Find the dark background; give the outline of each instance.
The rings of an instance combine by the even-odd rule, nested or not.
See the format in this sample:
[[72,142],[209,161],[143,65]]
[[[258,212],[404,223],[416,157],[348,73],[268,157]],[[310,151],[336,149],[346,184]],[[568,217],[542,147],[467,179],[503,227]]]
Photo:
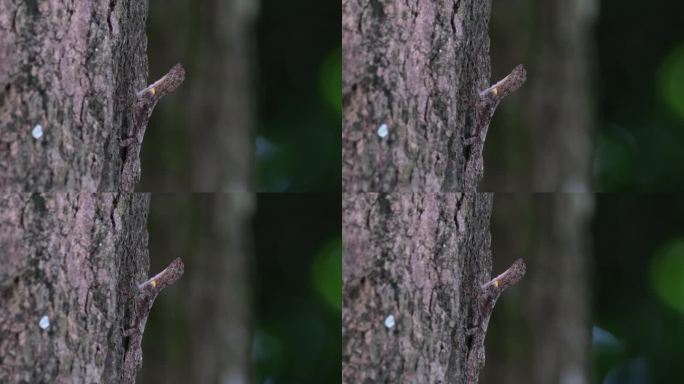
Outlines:
[[597,209],[593,229],[595,240],[593,251],[595,255],[595,273],[593,277],[593,320],[594,338],[592,344],[594,368],[593,373],[595,383],[679,383],[684,362],[682,347],[684,343],[684,195],[653,194],[649,195],[619,194],[603,194],[597,196]]
[[602,191],[678,191],[684,188],[684,89],[684,2],[659,0],[646,2],[636,1],[603,0],[600,5],[600,13],[596,31],[597,57],[596,93],[598,130],[597,134],[595,170],[598,189]]
[[[680,383],[684,356],[681,347],[684,343],[684,253],[682,246],[684,232],[684,196],[663,194],[636,195],[599,194],[597,198],[594,226],[593,325],[593,382],[616,383]],[[597,121],[595,172],[597,190],[604,191],[679,191],[684,189],[684,64],[684,1],[629,1],[605,0],[600,2],[600,12],[596,30],[597,58],[595,82]]]
[[257,241],[255,245],[255,328],[254,351],[255,383],[338,383],[341,376],[341,216],[339,194],[259,194],[254,228]]
[[262,10],[258,26],[258,107],[256,164],[257,168],[257,186],[259,191],[328,191],[337,192],[341,190],[341,48],[341,1],[313,1],[309,0],[292,2],[272,0],[262,2]]

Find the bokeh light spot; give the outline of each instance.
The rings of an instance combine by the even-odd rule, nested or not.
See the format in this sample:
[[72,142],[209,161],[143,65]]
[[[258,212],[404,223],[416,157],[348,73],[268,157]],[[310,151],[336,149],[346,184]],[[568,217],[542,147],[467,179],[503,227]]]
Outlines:
[[676,113],[680,118],[684,119],[684,45],[680,45],[669,53],[663,61],[660,66],[658,74],[661,94],[665,101]]
[[327,103],[336,113],[341,114],[342,109],[341,70],[341,47],[331,52],[324,60],[321,66],[319,76],[319,85],[320,91]]
[[338,237],[328,242],[323,246],[314,259],[311,271],[312,275],[312,281],[317,291],[325,301],[328,304],[337,311],[341,311],[342,268],[341,253],[341,238]]
[[659,297],[667,304],[680,312],[684,313],[684,238],[677,238],[670,241],[660,249],[656,253],[651,265],[651,282]]

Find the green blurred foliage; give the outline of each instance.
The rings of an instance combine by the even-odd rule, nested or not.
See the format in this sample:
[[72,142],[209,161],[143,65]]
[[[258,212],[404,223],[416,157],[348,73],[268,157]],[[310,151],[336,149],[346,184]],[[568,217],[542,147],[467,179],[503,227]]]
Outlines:
[[341,376],[341,320],[339,307],[341,300],[341,214],[339,194],[259,194],[255,222],[255,262],[254,281],[256,291],[254,321],[254,382],[274,384],[283,383],[338,383]]
[[661,65],[659,73],[660,81],[660,92],[666,103],[678,114],[681,119],[684,119],[684,45],[680,45],[671,52]]
[[[594,307],[593,315],[594,335],[592,354],[594,383],[681,383],[681,368],[684,364],[684,354],[680,353],[684,340],[684,314],[682,310],[684,303],[684,243],[684,195],[598,194],[597,199],[597,208],[593,232],[595,273],[593,277]],[[606,337],[598,337],[596,328],[603,330],[615,340],[605,344]]]
[[275,329],[268,324],[260,324],[254,332],[253,339],[253,347],[252,356],[257,377],[261,380],[254,382],[267,382],[263,378],[274,372],[279,372],[283,370],[283,366],[285,362],[285,349],[281,341],[283,337],[281,330]]
[[664,302],[676,310],[684,314],[684,238],[676,238],[666,243],[656,254],[651,264],[651,282],[656,292]]
[[256,142],[257,184],[258,191],[339,191],[341,187],[341,32],[340,24],[341,3],[332,1],[313,1],[286,2],[272,0],[263,2],[258,27],[258,122]]
[[592,327],[592,356],[593,366],[592,373],[593,377],[592,382],[597,383],[602,382],[609,372],[619,366],[626,360],[624,347],[623,343],[608,331],[597,326]]
[[322,65],[319,77],[319,85],[320,91],[323,95],[331,108],[341,116],[342,111],[341,76],[341,47],[337,47],[339,48],[328,55]]
[[312,283],[319,294],[326,302],[326,303],[341,313],[342,277],[342,261],[341,257],[342,251],[342,238],[338,237],[323,245],[314,260],[311,270],[311,277]]
[[599,130],[597,135],[595,169],[597,189],[601,191],[667,191],[684,189],[684,89],[684,24],[681,19],[684,12],[684,1],[660,0],[645,3],[640,1],[604,0],[601,4],[601,10],[597,30],[598,66],[595,86],[599,96]]
[[635,166],[638,161],[636,144],[631,136],[623,130],[616,128],[600,130],[597,134],[596,139],[597,154],[596,171],[599,176],[599,188],[611,190],[627,190],[632,187],[631,182],[634,177],[634,172]]

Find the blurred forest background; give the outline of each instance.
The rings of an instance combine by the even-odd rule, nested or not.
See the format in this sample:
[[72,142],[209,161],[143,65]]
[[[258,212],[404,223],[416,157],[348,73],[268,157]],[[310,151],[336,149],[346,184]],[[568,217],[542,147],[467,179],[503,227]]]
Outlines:
[[218,382],[231,384],[248,383],[309,383],[338,382],[341,374],[341,218],[339,194],[232,194],[153,194],[150,203],[149,231],[151,270],[157,271],[173,258],[182,257],[186,265],[186,273],[173,289],[168,289],[157,300],[146,327],[143,367],[138,377],[140,383],[169,383]]
[[144,144],[140,190],[157,192],[174,191],[327,191],[338,192],[341,187],[340,121],[341,117],[341,2],[305,0],[292,3],[273,0],[172,0],[150,2],[148,26],[148,48],[151,80],[159,78],[176,62],[182,62],[187,72],[185,83],[172,95],[159,104],[150,121]]
[[[492,77],[497,80],[520,62],[528,68],[528,83],[502,103],[489,132],[485,156],[485,178],[479,188],[492,191],[561,191],[570,192],[677,191],[684,187],[684,49],[683,1],[656,0],[649,2],[606,0],[493,0],[491,27]],[[487,361],[480,380],[484,383],[681,383],[684,290],[683,195],[551,194],[495,194],[492,224],[494,275],[519,256],[528,261],[528,274],[519,286],[506,293],[494,313],[487,337]]]
[[684,2],[674,0],[634,1],[606,0],[493,0],[491,26],[492,79],[499,79],[520,62],[528,68],[528,81],[521,89],[502,103],[489,132],[485,156],[485,179],[479,188],[490,191],[602,191],[611,192],[630,191],[678,191],[684,189],[684,54]]
[[481,383],[582,383],[625,384],[680,383],[684,357],[680,349],[684,342],[684,201],[684,195],[672,194],[645,195],[631,194],[496,194],[492,222],[492,234],[495,274],[507,267],[515,258],[522,257],[528,262],[528,273],[519,286],[506,292],[494,312],[487,336],[487,361],[481,377]]
[[[341,248],[340,177],[341,59],[340,2],[307,0],[293,3],[268,0],[151,1],[148,24],[148,46],[151,81],[158,78],[178,61],[186,67],[186,81],[174,94],[159,104],[151,119],[144,145],[140,190],[156,192],[175,191],[225,191],[229,194],[152,194],[149,222],[151,271],[156,271],[174,257],[183,257],[187,272],[177,287],[160,296],[148,322],[144,343],[144,360],[139,382],[156,383],[220,382],[230,384],[248,383],[315,383],[339,381],[341,365]],[[253,194],[252,192],[334,192],[329,194]]]
[[594,278],[594,309],[592,353],[594,368],[593,376],[597,383],[602,377],[605,384],[628,383],[680,383],[684,356],[682,350],[684,336],[684,195],[598,195],[596,217],[594,225],[595,242],[594,247],[596,270]]

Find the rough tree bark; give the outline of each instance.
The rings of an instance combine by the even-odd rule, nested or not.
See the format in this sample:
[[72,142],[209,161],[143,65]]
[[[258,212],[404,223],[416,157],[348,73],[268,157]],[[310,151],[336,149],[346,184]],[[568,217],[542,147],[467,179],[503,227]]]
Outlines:
[[344,383],[464,383],[466,362],[470,348],[467,330],[471,327],[476,295],[482,284],[489,280],[491,264],[489,223],[493,197],[488,194],[386,194],[343,194],[343,358],[342,379]]
[[[150,22],[149,31],[151,68],[162,71],[180,58],[190,74],[176,98],[160,105],[151,124],[150,137],[155,143],[154,150],[143,152],[143,161],[147,176],[142,183],[142,189],[152,191],[174,191],[213,192],[217,191],[240,192],[251,191],[253,183],[254,145],[252,135],[254,110],[253,95],[254,27],[254,21],[259,8],[256,2],[232,0],[223,1],[211,0],[201,1],[182,0],[171,2],[153,2],[150,6]],[[169,30],[169,25],[174,25],[173,30]]]
[[593,210],[594,194],[554,194],[520,195],[496,194],[492,227],[494,252],[501,257],[502,266],[516,258],[524,256],[533,272],[521,284],[519,294],[513,296],[495,312],[492,321],[492,333],[489,339],[487,361],[492,369],[484,370],[482,383],[589,383],[590,355],[589,277],[588,270],[590,247],[590,221]]
[[594,131],[591,89],[593,49],[592,34],[598,6],[596,0],[516,0],[495,2],[492,14],[491,33],[492,39],[497,42],[491,49],[495,75],[507,73],[512,65],[524,61],[531,74],[527,85],[520,90],[517,98],[503,104],[492,126],[485,162],[487,170],[482,183],[483,190],[519,192],[523,191],[546,192],[592,192],[593,178],[593,151]]
[[9,191],[119,191],[121,184],[121,170],[124,153],[119,147],[119,141],[130,134],[132,122],[132,108],[136,100],[136,92],[144,88],[147,71],[145,24],[147,13],[147,1],[74,0],[70,1],[22,1],[0,0],[0,186]]
[[343,114],[342,133],[343,191],[401,191],[463,191],[464,169],[470,153],[463,141],[474,134],[478,93],[488,87],[490,74],[488,24],[491,1],[470,0],[458,1],[446,0],[432,1],[412,0],[405,2],[370,0],[343,0],[342,16],[343,78]]
[[251,345],[249,287],[249,265],[250,241],[247,233],[254,206],[254,194],[198,194],[179,196],[152,195],[150,225],[151,244],[150,249],[153,254],[162,254],[171,259],[182,256],[188,270],[174,295],[164,295],[159,299],[146,336],[145,363],[141,372],[141,383],[250,383]]
[[148,260],[146,224],[149,196],[142,194],[75,194],[58,193],[54,194],[9,194],[0,198],[0,368],[0,383],[114,383],[121,382],[122,367],[128,344],[121,331],[131,326],[132,296],[136,286],[147,279]]

